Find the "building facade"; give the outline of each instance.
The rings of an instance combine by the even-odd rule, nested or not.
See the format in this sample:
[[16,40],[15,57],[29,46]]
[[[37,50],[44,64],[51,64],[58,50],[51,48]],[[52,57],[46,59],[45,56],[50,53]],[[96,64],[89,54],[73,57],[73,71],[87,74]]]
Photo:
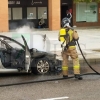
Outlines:
[[98,3],[93,2],[88,4],[81,2],[83,3],[79,3],[75,4],[74,5],[73,0],[0,0],[0,32],[10,31],[8,30],[13,29],[14,29],[21,26],[26,25],[30,25],[30,27],[33,27],[38,28],[38,23],[41,17],[43,17],[46,23],[46,27],[50,29],[51,30],[59,30],[61,27],[61,22],[62,18],[66,17],[66,10],[70,9],[69,10],[71,11],[72,15],[73,16],[71,21],[71,25],[79,27],[96,26],[100,26],[100,4]]

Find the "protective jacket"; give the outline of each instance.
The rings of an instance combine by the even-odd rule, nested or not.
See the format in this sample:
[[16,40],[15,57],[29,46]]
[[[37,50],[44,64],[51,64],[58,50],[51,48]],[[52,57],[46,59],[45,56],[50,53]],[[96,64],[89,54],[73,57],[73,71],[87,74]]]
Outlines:
[[66,46],[66,48],[70,47],[71,46],[75,46],[76,44],[76,40],[80,39],[79,38],[77,32],[72,29],[68,29],[62,28],[61,30],[60,28],[59,37],[59,41],[61,41],[62,45],[65,46]]

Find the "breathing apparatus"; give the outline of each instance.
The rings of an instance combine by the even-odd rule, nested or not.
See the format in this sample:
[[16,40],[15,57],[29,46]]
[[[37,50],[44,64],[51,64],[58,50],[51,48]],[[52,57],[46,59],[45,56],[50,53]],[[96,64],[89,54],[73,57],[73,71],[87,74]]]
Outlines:
[[61,43],[62,51],[63,51],[67,49],[68,49],[69,46],[75,46],[76,44],[75,39],[73,39],[73,29],[70,27],[68,17],[67,19],[66,17],[62,19],[62,27],[64,27],[60,29],[59,34],[59,40]]
[[71,29],[66,29],[64,28],[60,30],[59,35],[59,40],[61,43],[62,51],[68,49],[69,46],[75,46],[76,44],[76,40],[78,39],[74,39],[72,36],[73,34],[73,30]]
[[67,42],[66,39],[67,38],[69,38],[69,36],[70,35],[66,34],[66,30],[64,28],[60,30],[59,35],[59,40],[62,44],[61,43],[62,51],[66,49],[64,48],[68,46],[67,45],[65,45],[69,43],[65,43]]

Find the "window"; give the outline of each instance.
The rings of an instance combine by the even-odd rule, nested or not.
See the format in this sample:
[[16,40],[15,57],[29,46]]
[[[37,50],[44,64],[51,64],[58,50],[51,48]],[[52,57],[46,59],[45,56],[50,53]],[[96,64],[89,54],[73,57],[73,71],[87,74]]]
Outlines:
[[80,3],[76,4],[76,22],[97,22],[98,18],[97,15],[98,17],[97,7],[98,9],[97,3],[93,2],[88,4],[86,3]]
[[7,19],[11,20],[11,8],[8,8],[8,16],[9,18]]
[[38,18],[39,20],[42,16],[44,19],[47,19],[47,7],[38,7]]
[[13,20],[23,19],[22,18],[22,8],[14,8],[12,9],[13,13]]
[[27,19],[36,19],[36,7],[28,7],[27,10]]

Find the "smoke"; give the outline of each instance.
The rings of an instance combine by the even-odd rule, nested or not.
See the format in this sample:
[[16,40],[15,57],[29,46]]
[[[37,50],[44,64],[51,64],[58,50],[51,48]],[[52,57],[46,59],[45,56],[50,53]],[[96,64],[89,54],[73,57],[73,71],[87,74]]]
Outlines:
[[41,31],[40,32],[39,34],[36,32],[34,28],[30,28],[30,26],[26,26],[25,24],[25,26],[18,28],[14,31],[16,32],[12,34],[12,38],[24,45],[24,43],[21,37],[22,34],[25,38],[30,49],[33,48],[38,49],[36,50],[48,52],[50,51],[50,42],[48,37],[45,37],[45,33],[44,35],[42,34],[41,33],[40,35]]
[[16,29],[15,31],[18,33],[28,33],[26,32],[31,33],[33,32],[33,29],[28,26],[24,25],[26,26],[22,26],[22,27]]
[[35,26],[34,22],[30,21],[29,21],[25,18],[20,21],[14,22],[10,22],[9,27],[10,30],[15,30],[21,27],[27,26],[31,28],[34,28]]

